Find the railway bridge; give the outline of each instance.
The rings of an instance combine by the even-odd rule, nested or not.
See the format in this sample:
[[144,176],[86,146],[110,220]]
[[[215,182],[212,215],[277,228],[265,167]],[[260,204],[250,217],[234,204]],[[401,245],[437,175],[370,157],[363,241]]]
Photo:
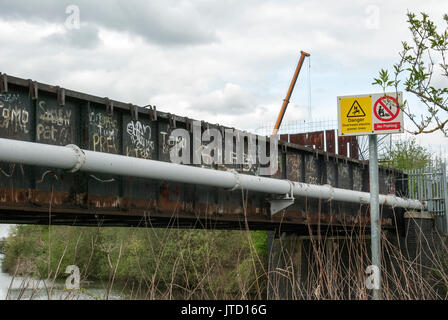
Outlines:
[[[93,172],[70,172],[52,167],[35,166],[18,162],[0,164],[0,220],[5,223],[47,224],[51,218],[51,224],[121,226],[140,225],[144,219],[155,227],[173,225],[184,227],[240,229],[246,222],[251,229],[308,231],[308,226],[340,226],[369,227],[368,203],[349,203],[328,199],[321,199],[304,196],[296,197],[294,204],[278,214],[270,215],[270,194],[238,189],[231,191],[223,188],[168,181]],[[201,122],[156,110],[155,106],[141,107],[18,78],[3,74],[1,78],[2,90],[0,97],[0,138],[57,146],[75,145],[85,150],[170,163],[170,151],[174,145],[173,131],[182,127],[193,137],[194,130],[201,130],[199,137],[208,129],[214,129],[224,132],[232,128]],[[335,188],[369,192],[368,163],[307,147],[278,141],[278,170],[271,178],[316,185],[327,185]],[[197,164],[192,166],[255,176],[259,173],[260,164],[248,158],[248,141],[256,136],[249,133],[235,130],[234,154],[237,138],[244,143],[243,164]],[[399,196],[406,193],[406,185],[403,172],[380,167],[380,194],[391,194]],[[387,206],[383,206],[382,223],[384,228],[393,227],[400,222],[404,209]],[[203,142],[192,141],[189,147],[193,156],[204,148]]]
[[[0,223],[84,226],[121,226],[267,230],[271,232],[271,250],[277,250],[275,242],[283,233],[301,236],[323,233],[337,237],[353,229],[368,231],[370,227],[368,162],[283,141],[272,143],[269,138],[264,140],[250,133],[157,110],[156,106],[138,106],[0,73],[0,162],[0,208]],[[379,189],[382,196],[381,225],[384,230],[404,230],[406,208],[422,209],[421,203],[402,198],[407,192],[406,174],[400,171],[379,167]],[[214,143],[215,151],[207,153],[214,157],[218,149],[224,153],[223,158],[234,160],[223,164],[219,160],[195,164],[194,157],[204,158],[204,152],[208,147],[204,142],[204,136]],[[265,150],[271,164],[278,168],[272,176],[261,170],[268,165],[250,156],[261,149]],[[170,155],[182,140],[184,142],[181,157],[186,164],[172,164]],[[225,139],[210,139],[210,130],[222,133]],[[231,130],[231,150],[225,142]],[[189,139],[179,138],[178,132],[187,133]],[[238,145],[242,153],[238,163]]]

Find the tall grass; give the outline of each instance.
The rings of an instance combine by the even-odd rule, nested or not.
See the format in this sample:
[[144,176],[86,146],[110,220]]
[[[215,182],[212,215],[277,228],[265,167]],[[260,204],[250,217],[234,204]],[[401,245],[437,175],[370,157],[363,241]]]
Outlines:
[[[117,297],[123,299],[315,299],[353,299],[362,300],[371,299],[372,292],[366,286],[366,267],[371,264],[369,232],[362,225],[357,228],[342,226],[344,232],[335,237],[331,232],[316,233],[310,224],[307,235],[297,235],[278,232],[275,240],[270,233],[269,248],[271,252],[268,258],[267,247],[260,246],[261,242],[266,241],[265,234],[251,231],[246,220],[245,228],[239,231],[205,230],[182,230],[172,227],[164,229],[151,228],[150,220],[145,220],[141,228],[104,228],[91,229],[71,227],[30,228],[24,233],[17,233],[9,239],[6,250],[6,267],[13,276],[12,282],[20,278],[21,284],[8,298],[34,299],[43,288],[47,299],[81,299],[88,298],[109,299]],[[448,295],[448,250],[446,239],[436,233],[429,235],[421,232],[415,247],[410,249],[398,230],[383,230],[381,237],[382,247],[382,298],[390,300],[402,299],[446,299]],[[58,279],[65,279],[65,266],[76,264],[81,269],[81,289],[66,291],[54,290]],[[85,284],[99,277],[104,283],[104,291],[100,294],[90,292]],[[46,279],[40,287],[31,286],[31,278]],[[24,245],[20,247],[13,244],[18,241]]]
[[[311,233],[307,236],[298,236],[283,234],[278,241],[277,246],[282,248],[280,260],[276,257],[277,265],[273,266],[270,278],[276,280],[272,286],[270,299],[322,299],[341,300],[349,299],[364,300],[372,298],[372,291],[366,287],[366,267],[371,264],[370,249],[370,240],[367,233],[347,229],[343,236],[317,235]],[[395,300],[448,299],[448,250],[446,238],[435,232],[429,236],[421,232],[417,242],[412,249],[408,247],[404,237],[393,230],[382,231],[381,239],[382,247],[382,299]]]

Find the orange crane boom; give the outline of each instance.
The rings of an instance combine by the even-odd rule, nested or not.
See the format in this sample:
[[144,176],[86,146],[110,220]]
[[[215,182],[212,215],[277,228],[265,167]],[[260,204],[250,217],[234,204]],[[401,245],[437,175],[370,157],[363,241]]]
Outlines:
[[297,66],[292,80],[285,99],[283,100],[283,104],[277,119],[272,135],[273,135],[277,134],[284,116],[287,107],[289,103],[290,98],[296,82],[304,61],[306,56],[307,57],[311,55],[307,52],[301,51],[301,56]]

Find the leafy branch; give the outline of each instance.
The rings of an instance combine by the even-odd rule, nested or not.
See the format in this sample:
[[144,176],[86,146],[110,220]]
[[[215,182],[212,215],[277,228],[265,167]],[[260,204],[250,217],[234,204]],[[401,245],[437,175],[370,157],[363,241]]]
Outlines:
[[[393,71],[391,75],[387,69],[381,69],[378,78],[374,78],[372,85],[378,85],[382,87],[384,94],[389,86],[394,88],[396,93],[403,86],[406,91],[415,95],[426,108],[426,112],[418,116],[412,112],[406,99],[400,107],[403,112],[417,128],[410,132],[414,134],[429,133],[440,130],[448,138],[448,90],[446,86],[448,82],[448,66],[447,62],[448,48],[448,14],[444,15],[443,19],[447,26],[444,31],[438,32],[434,22],[430,20],[427,14],[421,13],[421,19],[413,13],[407,13],[410,33],[412,34],[412,44],[402,41],[402,49],[399,53],[400,58],[399,62],[393,65]],[[442,86],[435,84],[434,77],[439,74],[443,82]]]

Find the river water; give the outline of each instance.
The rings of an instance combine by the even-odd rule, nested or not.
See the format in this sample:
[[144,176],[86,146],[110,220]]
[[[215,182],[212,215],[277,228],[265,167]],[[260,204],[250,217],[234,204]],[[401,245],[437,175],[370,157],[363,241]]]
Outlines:
[[[13,277],[6,273],[1,272],[1,265],[4,256],[0,253],[0,300],[21,300],[19,299],[28,300],[86,300],[101,300],[106,298],[107,289],[106,284],[99,281],[85,283],[81,283],[81,290],[69,291],[65,290],[65,281],[61,280],[57,280],[52,286],[52,281],[49,281],[34,279],[19,277]],[[117,290],[112,290],[107,298],[112,300],[123,299],[127,299],[126,295]]]

